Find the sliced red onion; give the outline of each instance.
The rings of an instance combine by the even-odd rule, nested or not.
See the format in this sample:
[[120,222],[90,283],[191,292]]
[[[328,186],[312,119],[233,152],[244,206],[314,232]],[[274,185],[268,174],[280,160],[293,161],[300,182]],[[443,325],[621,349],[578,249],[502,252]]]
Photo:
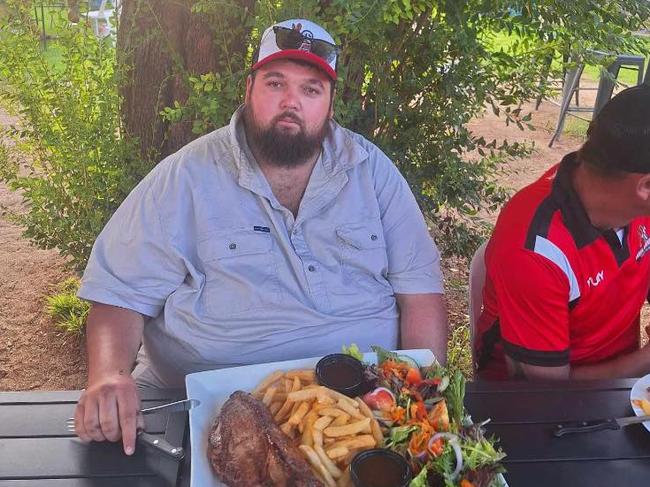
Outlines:
[[456,458],[456,467],[454,471],[451,475],[452,480],[456,478],[462,469],[463,463],[462,452],[459,443],[459,437],[452,433],[444,432],[440,432],[434,434],[430,439],[427,445],[427,450],[430,450],[432,445],[437,439],[442,438],[447,440],[452,447],[454,451]]
[[386,391],[391,396],[394,403],[396,403],[396,399],[394,394],[388,388],[382,387],[377,387],[377,388],[373,390],[371,394],[374,394],[379,391]]

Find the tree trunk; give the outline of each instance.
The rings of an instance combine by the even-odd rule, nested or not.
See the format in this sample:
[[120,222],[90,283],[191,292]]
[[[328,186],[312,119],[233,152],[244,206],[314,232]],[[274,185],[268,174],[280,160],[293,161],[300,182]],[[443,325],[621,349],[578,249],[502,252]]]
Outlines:
[[[123,0],[117,42],[119,63],[124,69],[121,90],[123,101],[122,111],[127,135],[139,138],[142,157],[160,159],[174,152],[198,136],[192,133],[192,120],[170,124],[162,120],[160,113],[166,106],[173,106],[175,101],[184,104],[189,96],[185,76],[219,71],[223,49],[218,49],[214,42],[215,32],[210,28],[209,15],[191,12],[195,0]],[[234,29],[230,32],[220,33],[235,50],[228,52],[245,53],[248,44],[243,29]],[[253,0],[238,3],[252,10]],[[228,11],[220,15],[229,15]]]

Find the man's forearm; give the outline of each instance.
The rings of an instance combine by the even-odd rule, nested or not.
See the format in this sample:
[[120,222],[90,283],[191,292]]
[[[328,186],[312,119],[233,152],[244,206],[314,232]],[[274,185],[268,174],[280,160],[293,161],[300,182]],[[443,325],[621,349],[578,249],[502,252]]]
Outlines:
[[650,348],[647,345],[639,350],[607,361],[591,365],[571,366],[570,379],[601,379],[618,378],[639,377],[644,375],[650,373]]
[[447,356],[448,325],[446,303],[443,294],[425,294],[409,295],[401,294],[396,296],[400,310],[401,347],[405,349],[426,348],[431,349],[440,364],[446,364]]
[[88,379],[89,385],[102,377],[114,374],[125,375],[131,372],[142,338],[144,319],[139,313],[118,307],[94,303],[90,311],[87,322]]

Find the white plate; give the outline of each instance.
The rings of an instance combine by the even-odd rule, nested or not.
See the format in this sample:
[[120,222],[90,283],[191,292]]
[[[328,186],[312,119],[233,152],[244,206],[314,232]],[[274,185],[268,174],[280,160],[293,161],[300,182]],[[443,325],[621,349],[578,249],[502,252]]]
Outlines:
[[[212,470],[207,457],[208,438],[213,423],[220,409],[232,393],[238,390],[249,391],[253,390],[261,380],[274,371],[279,370],[289,370],[314,367],[321,357],[261,364],[208,371],[190,374],[186,376],[187,398],[200,400],[202,404],[190,410],[190,443],[192,455],[191,460],[191,487],[226,487],[224,483],[219,482]],[[398,353],[410,356],[422,366],[430,365],[434,360],[434,356],[430,350],[424,349],[417,350],[405,350]],[[376,353],[365,353],[364,361],[370,363],[376,363]],[[502,476],[503,487],[508,487]]]
[[[631,390],[630,395],[630,401],[635,399],[639,400],[643,399],[650,400],[650,393],[647,391],[650,386],[650,373],[636,381]],[[631,404],[634,411],[637,416],[641,416],[646,415],[641,408],[632,404]],[[648,431],[650,431],[650,421],[643,422],[643,424]]]
[[[187,397],[200,400],[201,405],[190,410],[190,441],[192,454],[191,461],[191,487],[225,487],[215,476],[209,463],[207,456],[208,437],[214,420],[222,406],[235,390],[252,391],[264,377],[276,370],[288,370],[314,367],[321,357],[304,359],[261,364],[194,373],[186,376]],[[412,357],[421,365],[429,365],[433,362],[434,357],[430,350],[409,350],[401,352]],[[366,353],[363,360],[372,363],[376,363],[376,353]]]

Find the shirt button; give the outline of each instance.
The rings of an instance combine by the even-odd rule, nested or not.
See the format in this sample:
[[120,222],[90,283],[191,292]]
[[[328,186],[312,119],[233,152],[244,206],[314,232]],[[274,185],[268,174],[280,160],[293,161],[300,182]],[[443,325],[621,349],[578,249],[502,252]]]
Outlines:
[[378,235],[372,234],[370,237],[372,241],[376,241],[378,237],[376,236]]
[[230,243],[229,245],[229,249],[231,250],[235,250],[237,247],[236,243]]
[[311,265],[308,266],[308,271],[310,272],[314,272],[316,270],[315,266]]

